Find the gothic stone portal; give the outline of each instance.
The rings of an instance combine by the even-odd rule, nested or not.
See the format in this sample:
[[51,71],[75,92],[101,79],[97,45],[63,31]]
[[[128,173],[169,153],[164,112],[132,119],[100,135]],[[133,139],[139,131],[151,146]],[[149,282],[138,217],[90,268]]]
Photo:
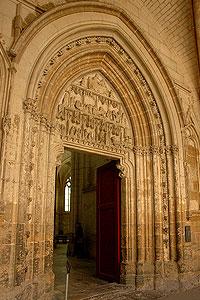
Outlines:
[[[171,158],[167,161],[172,161],[173,153],[170,148],[163,145],[145,147],[133,146],[133,136],[131,124],[123,104],[119,96],[101,72],[92,72],[81,77],[69,84],[60,92],[58,104],[55,110],[55,123],[50,125],[42,114],[38,112],[34,101],[27,99],[24,103],[25,119],[24,123],[23,152],[20,174],[19,201],[19,228],[16,234],[21,243],[16,245],[16,258],[15,283],[26,288],[27,282],[32,282],[33,278],[38,283],[34,285],[34,293],[48,294],[49,300],[53,290],[52,258],[53,242],[53,221],[55,167],[62,155],[65,147],[72,149],[86,151],[120,159],[119,169],[122,179],[121,192],[121,248],[122,258],[120,272],[120,282],[131,284],[133,288],[154,289],[155,285],[160,286],[165,281],[163,274],[164,266],[170,270],[170,280],[173,272],[174,276],[172,280],[177,283],[177,270],[175,261],[168,263],[169,257],[168,203],[167,172],[166,155]],[[158,186],[163,186],[163,193],[158,191]],[[157,105],[152,105],[155,112]],[[156,271],[158,277],[153,277]],[[157,261],[155,264],[155,252]],[[171,169],[175,168],[172,163]]]

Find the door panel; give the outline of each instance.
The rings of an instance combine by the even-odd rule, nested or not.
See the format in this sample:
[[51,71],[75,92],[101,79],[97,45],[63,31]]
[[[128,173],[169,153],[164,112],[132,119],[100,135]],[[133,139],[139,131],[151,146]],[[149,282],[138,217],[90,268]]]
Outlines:
[[116,167],[116,162],[114,161],[97,169],[97,276],[105,279],[118,282],[119,280],[120,249],[120,208],[119,210],[120,202],[120,180],[118,176],[118,171]]

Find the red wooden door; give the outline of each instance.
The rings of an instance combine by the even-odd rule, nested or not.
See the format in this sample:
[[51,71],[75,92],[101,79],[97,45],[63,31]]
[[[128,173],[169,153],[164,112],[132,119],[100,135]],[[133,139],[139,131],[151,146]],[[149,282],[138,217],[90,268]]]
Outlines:
[[97,276],[108,280],[118,282],[119,280],[120,248],[120,179],[118,176],[118,171],[116,167],[116,163],[117,162],[113,161],[97,169]]

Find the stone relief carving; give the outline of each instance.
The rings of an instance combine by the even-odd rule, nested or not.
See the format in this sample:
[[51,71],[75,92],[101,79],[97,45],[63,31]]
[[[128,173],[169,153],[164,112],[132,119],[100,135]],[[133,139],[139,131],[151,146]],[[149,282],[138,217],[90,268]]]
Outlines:
[[[181,107],[181,113],[183,122],[182,131],[182,136],[185,149],[184,154],[184,159],[185,181],[185,188],[186,212],[186,216],[188,220],[191,218],[192,214],[192,210],[199,210],[200,204],[194,201],[193,200],[193,204],[191,204],[190,193],[192,186],[191,180],[190,176],[194,176],[195,172],[195,171],[188,163],[188,147],[190,147],[191,143],[195,143],[194,144],[198,150],[199,146],[199,142],[198,138],[194,129],[193,115],[194,111],[194,101],[192,93],[189,89],[176,83],[175,85],[178,94]],[[200,171],[196,170],[196,178],[199,178],[199,172]],[[192,209],[192,205],[194,205],[193,207]]]
[[194,102],[194,99],[191,97],[189,97],[189,101],[188,106],[186,111],[183,115],[185,126],[187,126],[187,125],[192,123],[192,114]]
[[6,133],[4,134],[9,134],[13,136],[14,134],[18,133],[19,128],[20,118],[18,115],[7,115],[3,117],[2,121],[2,125],[3,131]]
[[23,105],[23,109],[26,111],[34,113],[36,110],[36,105],[37,101],[35,99],[27,98],[28,99],[24,100]]
[[2,120],[2,126],[3,130],[5,133],[6,134],[10,131],[11,125],[11,120],[10,116],[6,115]]
[[122,179],[127,177],[127,172],[126,168],[119,163],[117,164],[116,165],[116,166],[119,171],[119,177],[122,178]]
[[192,119],[192,113],[193,109],[194,101],[191,91],[183,86],[177,83],[175,83],[176,90],[179,97],[179,101],[181,106],[181,112],[183,120],[184,126],[185,127],[186,127],[193,122]]
[[100,73],[96,72],[97,73],[91,73],[79,79],[73,83],[66,89],[58,107],[57,114],[57,125],[63,140],[69,141],[76,143],[90,146],[115,152],[124,153],[132,145],[131,127],[127,118],[126,113],[121,102],[116,94]]
[[58,154],[56,158],[56,165],[59,166],[61,165],[62,161],[62,159],[64,151],[63,152]]

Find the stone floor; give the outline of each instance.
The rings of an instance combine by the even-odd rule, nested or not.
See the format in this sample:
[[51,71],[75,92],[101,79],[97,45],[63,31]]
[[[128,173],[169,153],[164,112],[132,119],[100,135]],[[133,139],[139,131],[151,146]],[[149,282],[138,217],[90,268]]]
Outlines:
[[[200,287],[194,288],[194,289],[163,297],[156,295],[154,291],[146,293],[139,291],[134,291],[129,287],[115,283],[110,283],[106,281],[96,278],[95,274],[96,270],[95,262],[83,259],[79,259],[72,257],[68,257],[72,268],[69,277],[68,300],[114,300],[151,300],[155,299],[164,300],[200,300]],[[66,244],[58,244],[58,246],[54,252],[54,262],[55,284],[55,291],[54,300],[65,300],[66,266]]]

